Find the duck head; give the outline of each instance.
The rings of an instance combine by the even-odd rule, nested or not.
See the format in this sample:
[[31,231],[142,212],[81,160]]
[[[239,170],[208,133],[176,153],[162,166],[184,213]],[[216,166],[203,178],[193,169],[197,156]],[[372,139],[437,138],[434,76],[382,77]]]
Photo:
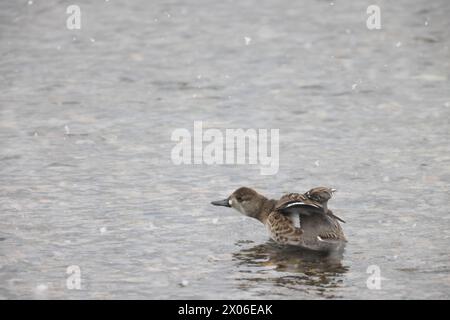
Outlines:
[[210,203],[217,206],[222,206],[234,208],[234,209],[247,216],[257,218],[261,212],[265,202],[267,199],[255,191],[249,188],[245,187],[241,187],[233,192],[229,197],[223,200],[215,201]]

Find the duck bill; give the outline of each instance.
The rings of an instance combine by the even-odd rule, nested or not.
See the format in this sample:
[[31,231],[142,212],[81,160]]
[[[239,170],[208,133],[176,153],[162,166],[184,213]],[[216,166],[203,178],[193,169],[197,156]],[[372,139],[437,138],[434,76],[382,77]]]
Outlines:
[[219,206],[231,207],[229,203],[229,199],[227,197],[227,199],[216,201],[211,202],[212,205]]

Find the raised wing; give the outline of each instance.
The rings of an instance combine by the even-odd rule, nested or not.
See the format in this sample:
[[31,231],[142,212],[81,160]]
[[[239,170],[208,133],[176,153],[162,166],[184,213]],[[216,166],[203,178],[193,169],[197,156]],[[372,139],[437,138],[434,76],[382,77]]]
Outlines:
[[337,216],[330,210],[328,208],[327,213],[327,214],[336,219],[340,221],[341,222],[346,223],[344,220]]
[[[342,230],[338,222],[327,215],[323,214],[318,214],[304,215],[297,213],[300,224],[300,228],[295,225],[296,222],[292,219],[294,214],[287,214],[280,211],[274,211],[269,214],[266,224],[272,239],[279,243],[284,244],[299,245],[314,250],[326,251],[331,250],[341,247],[346,240]],[[300,210],[297,206],[297,210]]]
[[312,238],[316,238],[320,242],[324,242],[345,241],[345,237],[343,233],[342,229],[337,220],[332,218],[328,215],[319,215],[315,214],[317,215],[305,216],[302,220],[302,229],[304,232],[306,237]]
[[[291,194],[284,195],[277,203],[274,209],[283,213],[291,213],[299,211],[300,214],[311,214],[310,210],[316,211],[323,212],[323,208],[321,204],[308,198],[305,195],[297,193],[289,193]],[[303,208],[306,210],[296,210],[299,208]]]

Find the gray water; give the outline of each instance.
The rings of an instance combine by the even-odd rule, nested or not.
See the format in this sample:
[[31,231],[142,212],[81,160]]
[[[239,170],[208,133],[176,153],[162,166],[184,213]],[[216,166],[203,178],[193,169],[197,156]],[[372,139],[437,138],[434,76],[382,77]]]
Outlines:
[[[448,299],[450,295],[450,217],[449,213],[450,157],[450,2],[446,0],[358,1],[287,0],[99,1],[2,1],[0,8],[0,298],[7,299],[215,298],[220,299],[383,299]],[[321,184],[339,189],[329,206],[348,223],[342,225],[349,241],[342,256],[322,257],[271,243],[263,225],[230,209],[210,206],[209,201],[226,198],[236,187],[249,186],[274,199],[286,192],[300,192]],[[171,133],[178,127],[192,131],[194,121],[203,121],[204,128],[280,128],[280,167],[277,175],[262,175],[256,165],[173,165]],[[373,3],[381,7],[381,30],[366,29],[366,8]],[[66,29],[67,5],[78,4],[81,9],[81,30]],[[81,290],[71,290],[66,286],[68,266],[78,266],[81,271]],[[378,266],[382,276],[380,290],[367,288],[368,266]]]

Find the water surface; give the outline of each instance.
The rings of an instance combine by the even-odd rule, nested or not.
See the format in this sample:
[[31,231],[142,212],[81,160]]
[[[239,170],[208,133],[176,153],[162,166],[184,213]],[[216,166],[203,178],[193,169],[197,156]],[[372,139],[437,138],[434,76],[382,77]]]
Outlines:
[[[450,128],[450,1],[376,1],[382,9],[382,30],[366,29],[366,9],[373,1],[214,1],[77,1],[82,11],[82,30],[67,30],[66,23],[68,1],[17,1],[0,2],[0,298],[121,299],[206,299],[332,299],[448,299],[450,295],[450,217],[449,213],[450,157],[449,150]],[[339,189],[329,206],[347,222],[343,227],[349,242],[342,256],[320,256],[272,244],[262,225],[231,210],[210,206],[209,201],[221,199],[243,184],[275,199],[285,192],[303,191],[321,184]],[[194,121],[202,121],[207,128],[280,128],[280,168],[277,175],[263,176],[256,165],[174,165],[171,160],[171,134],[177,127],[192,130]],[[81,267],[81,290],[68,290],[66,268],[72,265]],[[367,268],[372,265],[381,268],[381,290],[367,289]]]

